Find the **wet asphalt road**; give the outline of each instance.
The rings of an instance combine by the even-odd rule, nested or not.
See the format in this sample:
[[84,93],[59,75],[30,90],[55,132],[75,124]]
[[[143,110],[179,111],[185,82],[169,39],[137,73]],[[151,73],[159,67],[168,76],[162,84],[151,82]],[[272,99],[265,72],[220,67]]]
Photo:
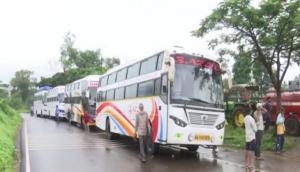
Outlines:
[[[211,150],[200,148],[197,154],[185,151],[180,151],[176,148],[166,147],[161,147],[159,155],[156,155],[145,163],[142,163],[139,158],[139,154],[136,142],[131,139],[125,138],[120,138],[112,141],[105,138],[105,134],[99,131],[88,132],[83,130],[76,126],[72,126],[65,122],[60,122],[58,125],[54,120],[43,118],[31,117],[27,114],[23,114],[27,124],[28,138],[28,146],[31,172],[199,172],[203,171],[220,172],[224,171],[233,172],[246,171],[243,167],[244,158],[242,151],[232,151],[221,149],[217,157],[212,154]],[[277,171],[276,163],[282,161],[272,157],[274,165],[268,163],[256,164],[256,171]],[[295,161],[295,169],[290,171],[297,170],[299,162]]]

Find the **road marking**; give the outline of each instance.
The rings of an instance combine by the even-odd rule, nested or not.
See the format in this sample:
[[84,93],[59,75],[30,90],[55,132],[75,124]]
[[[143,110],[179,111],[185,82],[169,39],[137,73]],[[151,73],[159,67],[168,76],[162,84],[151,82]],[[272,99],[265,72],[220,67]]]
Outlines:
[[26,159],[26,172],[30,172],[31,171],[30,164],[29,154],[28,139],[28,132],[27,125],[27,121],[28,120],[24,119],[24,128],[25,132],[24,130],[25,134],[24,132],[25,141],[25,145]]

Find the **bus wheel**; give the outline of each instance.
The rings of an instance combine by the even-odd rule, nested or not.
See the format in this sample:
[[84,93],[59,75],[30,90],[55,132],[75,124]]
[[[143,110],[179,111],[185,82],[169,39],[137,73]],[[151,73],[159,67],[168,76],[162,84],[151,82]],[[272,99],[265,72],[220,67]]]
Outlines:
[[111,133],[110,126],[110,121],[108,117],[106,120],[106,128],[105,129],[106,135],[109,140],[112,140],[113,138],[113,133]]
[[160,146],[158,143],[154,143],[152,147],[153,154],[159,154],[159,150]]
[[187,146],[188,150],[194,152],[198,150],[199,146],[197,145],[187,145],[186,148]]
[[285,123],[287,134],[291,135],[295,135],[294,136],[299,134],[299,122],[294,118],[288,118]]
[[35,111],[35,115],[38,117],[39,117],[39,113],[38,115],[37,111]]

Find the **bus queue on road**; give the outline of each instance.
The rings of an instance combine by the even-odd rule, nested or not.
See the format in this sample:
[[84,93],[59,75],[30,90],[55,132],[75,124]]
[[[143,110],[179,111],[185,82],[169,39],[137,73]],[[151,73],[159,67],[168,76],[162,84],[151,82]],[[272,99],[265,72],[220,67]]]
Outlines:
[[[191,151],[196,151],[200,145],[205,146],[214,150],[219,146],[223,144],[224,134],[225,118],[223,106],[223,93],[221,71],[219,64],[215,60],[189,53],[181,48],[177,48],[170,50],[166,50],[156,53],[151,56],[112,68],[102,75],[91,75],[57,88],[49,89],[41,89],[35,94],[34,107],[34,111],[36,115],[44,115],[48,113],[52,118],[53,107],[63,107],[64,114],[62,117],[71,123],[75,123],[86,129],[91,126],[95,126],[105,131],[109,139],[113,138],[117,135],[121,135],[131,137],[135,137],[135,122],[138,111],[139,104],[143,103],[145,112],[150,115],[148,116],[152,129],[151,137],[154,144],[154,149],[158,149],[160,144],[167,145],[176,145],[187,148]],[[61,90],[64,86],[64,93],[57,91],[52,90],[54,89]],[[47,113],[42,110],[47,108]]]

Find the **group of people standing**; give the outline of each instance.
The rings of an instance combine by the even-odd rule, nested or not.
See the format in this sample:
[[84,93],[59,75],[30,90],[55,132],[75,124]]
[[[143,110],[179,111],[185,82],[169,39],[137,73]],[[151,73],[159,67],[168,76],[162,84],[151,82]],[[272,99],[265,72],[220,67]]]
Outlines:
[[[245,120],[244,118],[245,125],[246,147],[245,157],[246,167],[248,169],[252,169],[252,160],[254,159],[254,155],[256,160],[264,160],[261,156],[261,146],[264,130],[267,130],[269,127],[271,116],[272,105],[269,96],[264,104],[261,104],[263,103],[251,104],[252,113],[246,114]],[[276,153],[281,153],[283,149],[284,141],[284,134],[285,130],[284,121],[284,110],[285,109],[281,108],[277,115],[276,126],[277,142],[275,148]]]

